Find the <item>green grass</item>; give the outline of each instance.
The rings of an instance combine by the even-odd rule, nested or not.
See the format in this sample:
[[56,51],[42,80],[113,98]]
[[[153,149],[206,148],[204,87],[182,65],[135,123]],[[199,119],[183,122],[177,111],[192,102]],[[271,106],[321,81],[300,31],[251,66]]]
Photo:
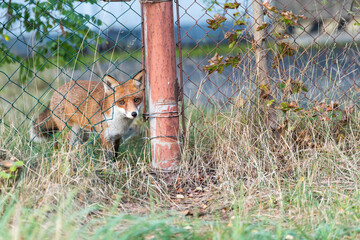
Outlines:
[[[198,47],[194,47],[188,46],[182,47],[182,58],[199,58],[212,57],[217,51],[219,55],[223,55],[230,54],[235,55],[239,53],[248,52],[252,44],[246,43],[240,43],[237,48],[229,48],[227,43],[217,46],[205,44]],[[109,52],[99,55],[94,58],[94,56],[88,55],[83,56],[82,61],[85,65],[83,66],[88,66],[92,64],[96,61],[97,62],[106,62],[110,61],[117,62],[122,62],[128,60],[134,60],[141,61],[141,50],[131,50],[133,51],[125,52],[118,51],[116,52]],[[179,53],[177,48],[176,53],[177,58]]]
[[[223,211],[215,212],[209,221],[195,216],[184,216],[181,212],[171,211],[161,211],[155,208],[149,214],[127,214],[117,210],[122,204],[116,203],[109,207],[98,205],[79,206],[76,192],[59,193],[59,200],[57,204],[49,204],[35,208],[24,206],[19,199],[18,194],[3,194],[0,203],[0,212],[2,217],[0,223],[1,239],[251,239],[358,239],[360,229],[358,225],[359,211],[359,194],[344,196],[344,193],[324,190],[324,196],[331,194],[331,199],[319,197],[316,199],[312,196],[314,192],[300,184],[301,192],[290,192],[284,195],[284,199],[276,203],[270,197],[268,201],[269,207],[265,207],[255,201],[254,208],[251,212],[244,212],[245,207],[240,203],[228,212],[229,216]],[[276,205],[283,205],[282,209],[277,208]],[[289,198],[293,198],[294,202],[289,202]],[[298,203],[302,209],[295,207]]]

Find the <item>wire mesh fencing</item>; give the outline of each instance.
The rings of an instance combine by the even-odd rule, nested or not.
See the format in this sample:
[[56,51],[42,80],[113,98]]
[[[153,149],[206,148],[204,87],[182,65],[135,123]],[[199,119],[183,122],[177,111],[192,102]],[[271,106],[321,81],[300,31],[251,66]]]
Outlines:
[[[274,99],[265,102],[284,111],[293,110],[299,111],[303,108],[319,105],[356,106],[359,98],[359,46],[360,20],[357,1],[302,1],[298,0],[250,1],[220,1],[188,0],[183,2],[175,1],[176,23],[177,28],[175,34],[178,41],[178,77],[181,84],[183,127],[202,133],[207,112],[223,112],[232,107],[255,106],[263,94],[271,94]],[[52,95],[60,85],[71,80],[88,80],[101,81],[106,73],[123,82],[128,80],[143,67],[141,33],[141,17],[140,2],[135,1],[119,3],[115,2],[106,3],[95,1],[80,2],[63,0],[42,2],[3,1],[0,5],[1,36],[0,75],[1,121],[3,137],[1,145],[19,145],[14,135],[21,136],[24,147],[31,142],[28,132],[38,113],[47,108]],[[262,10],[259,16],[255,14],[254,3],[260,4]],[[253,39],[258,32],[262,34],[259,39]],[[259,68],[259,62],[265,63]]]
[[[317,108],[324,112],[332,107],[342,109],[357,107],[359,95],[359,52],[358,45],[360,29],[359,7],[357,1],[302,1],[298,0],[248,1],[195,1],[177,2],[179,8],[178,21],[182,51],[180,62],[178,66],[183,83],[184,111],[193,112],[191,119],[185,114],[191,129],[198,128],[198,132],[206,131],[199,122],[207,121],[205,115],[209,110],[219,112],[250,105],[256,106],[263,97],[271,93],[272,98],[266,100],[266,104],[282,111],[299,111],[310,108]],[[261,5],[261,13],[256,15],[255,4]],[[254,39],[258,32],[263,32],[259,39]],[[195,11],[202,12],[196,17],[192,16]],[[181,22],[191,22],[188,26]]]
[[[72,84],[68,85],[68,92],[83,87],[80,80],[103,82],[104,75],[110,75],[122,84],[126,84],[133,76],[143,68],[142,63],[141,22],[140,3],[135,1],[131,2],[70,1],[62,0],[60,1],[1,1],[0,6],[1,38],[0,46],[1,50],[0,59],[0,97],[1,101],[0,112],[2,138],[1,145],[9,148],[26,149],[41,135],[37,132],[29,134],[32,125],[37,124],[36,118],[44,109],[54,115],[53,109],[49,109],[49,103],[53,94],[60,94],[63,98],[60,102],[58,108],[62,107],[61,102],[66,102],[68,93],[57,91],[58,87],[73,79]],[[50,134],[50,129],[44,129],[48,123],[44,120],[39,128]],[[68,116],[65,125],[70,127],[69,131],[76,131],[69,123],[72,118]],[[59,140],[63,133],[52,134],[55,140]],[[101,109],[104,99],[100,99],[97,103]],[[44,150],[41,145],[31,145]],[[84,121],[92,121],[95,117],[90,120],[88,116]],[[85,89],[89,93],[94,89]],[[51,145],[56,145],[54,140]]]

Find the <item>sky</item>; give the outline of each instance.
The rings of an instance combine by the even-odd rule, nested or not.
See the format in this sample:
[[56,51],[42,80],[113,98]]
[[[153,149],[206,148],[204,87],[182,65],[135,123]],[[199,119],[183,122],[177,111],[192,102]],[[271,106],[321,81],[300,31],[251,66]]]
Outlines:
[[[112,25],[115,21],[115,17],[119,17],[118,20],[121,24],[131,27],[138,25],[141,21],[140,16],[140,0],[132,0],[129,2],[108,2],[98,1],[98,5],[92,5],[87,3],[83,3],[79,4],[79,8],[77,10],[82,13],[87,13],[90,15],[94,15],[99,16],[103,20],[106,25]],[[211,4],[209,3],[213,0],[179,0],[180,8],[180,13],[181,17],[180,20],[181,24],[187,25],[200,24],[205,24],[207,19],[211,17],[215,14],[216,10],[217,9],[213,9],[213,11],[205,11]],[[242,6],[247,6],[249,0],[242,0],[237,2],[242,3]],[[176,21],[176,13],[175,2],[174,5],[174,18]],[[228,1],[226,0],[218,0],[219,3]]]
[[[126,26],[131,27],[138,25],[141,21],[140,14],[140,0],[133,0],[129,2],[107,2],[99,1],[97,5],[92,5],[87,3],[83,3],[79,4],[78,11],[82,13],[86,13],[90,15],[95,15],[99,17],[104,23],[109,26],[115,22],[117,16],[117,21]],[[181,16],[181,23],[186,25],[193,24],[195,20],[199,20],[199,23],[205,23],[206,19],[203,16],[205,12],[204,6],[205,8],[207,4],[204,1],[206,0],[199,0],[199,3],[195,2],[192,0],[180,0],[182,8],[180,8]],[[174,18],[176,18],[176,14],[175,3],[174,6]]]

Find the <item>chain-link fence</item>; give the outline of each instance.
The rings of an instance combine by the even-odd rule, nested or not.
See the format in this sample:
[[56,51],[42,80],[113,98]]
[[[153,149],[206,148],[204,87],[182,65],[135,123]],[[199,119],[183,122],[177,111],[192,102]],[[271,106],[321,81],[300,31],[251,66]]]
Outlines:
[[[258,90],[272,95],[274,99],[266,100],[268,105],[273,104],[275,108],[285,111],[291,110],[300,111],[304,108],[313,108],[317,106],[335,106],[343,109],[357,105],[359,94],[359,52],[358,45],[360,29],[359,6],[358,1],[311,1],[289,0],[259,1],[196,1],[179,2],[179,13],[178,18],[181,35],[182,57],[179,66],[183,83],[185,111],[198,112],[189,119],[190,129],[197,128],[201,132],[206,131],[200,127],[207,118],[203,115],[210,109],[218,111],[227,111],[234,107],[238,109],[252,103],[256,105],[261,94]],[[263,84],[259,78],[256,63],[256,51],[260,47],[260,62],[266,62],[260,69],[260,75],[267,80]],[[254,4],[260,4],[262,8],[260,15],[256,16]],[[257,32],[264,32],[260,40],[253,39]],[[197,18],[192,14],[198,11]],[[182,21],[191,22],[188,26]],[[258,41],[265,43],[261,47]]]
[[[360,20],[357,1],[321,1],[279,0],[261,3],[263,11],[259,16],[264,19],[261,23],[255,16],[253,1],[245,0],[240,2],[224,1],[189,0],[175,3],[177,28],[175,32],[179,52],[178,59],[179,79],[183,96],[183,124],[196,131],[203,131],[198,123],[206,121],[205,113],[211,111],[226,111],[230,105],[239,108],[247,104],[256,103],[261,91],[267,93],[271,87],[271,93],[282,110],[294,109],[299,110],[303,107],[321,103],[343,105],[356,105],[359,97],[359,50],[357,44],[360,38]],[[51,97],[57,87],[70,80],[89,80],[100,81],[105,74],[111,74],[114,78],[124,81],[128,80],[142,68],[141,15],[140,2],[136,1],[118,3],[58,1],[34,2],[5,1],[1,2],[1,47],[0,66],[1,120],[3,136],[1,144],[18,144],[13,137],[15,133],[25,139],[24,146],[31,141],[28,132],[36,116],[43,109],[47,107]],[[261,53],[262,59],[256,59],[256,50],[261,45],[253,39],[257,32],[263,32]],[[265,64],[260,70],[266,79],[266,84],[259,83],[259,73],[256,63],[263,60]],[[271,99],[267,104],[272,105]]]
[[[31,126],[39,124],[43,132],[50,133],[59,126],[53,126],[49,130],[49,118],[37,122],[37,117],[45,108],[59,120],[62,116],[56,116],[54,108],[58,110],[67,99],[67,93],[57,91],[58,87],[67,82],[74,80],[73,84],[68,85],[68,92],[79,91],[78,87],[83,87],[78,80],[103,81],[104,75],[109,75],[124,84],[143,68],[142,63],[141,20],[140,3],[136,1],[130,2],[75,1],[2,1],[0,5],[1,29],[0,80],[1,104],[0,108],[2,131],[1,145],[11,148],[11,146],[22,149],[19,145],[41,148],[41,145],[28,145],[43,135],[39,131],[31,132]],[[50,109],[50,99],[54,93],[60,93],[63,98],[58,105]],[[52,135],[56,140],[60,140],[61,131]],[[103,107],[101,102],[106,99],[100,99],[97,103],[98,107]],[[65,125],[69,125],[71,118],[67,117]],[[87,116],[86,121],[95,121]],[[71,130],[66,130],[74,132],[74,125]]]

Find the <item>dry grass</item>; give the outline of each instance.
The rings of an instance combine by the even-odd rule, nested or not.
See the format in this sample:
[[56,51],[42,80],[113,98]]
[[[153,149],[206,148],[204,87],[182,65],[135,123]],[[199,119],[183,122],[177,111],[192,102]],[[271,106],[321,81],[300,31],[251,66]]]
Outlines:
[[[150,168],[149,143],[144,138],[147,131],[147,123],[137,122],[138,133],[121,145],[120,155],[116,162],[106,162],[96,141],[90,142],[70,152],[66,151],[61,134],[46,143],[38,144],[28,142],[28,132],[32,118],[42,109],[37,100],[46,103],[51,91],[43,96],[49,87],[45,82],[37,79],[24,88],[17,86],[14,79],[7,88],[6,97],[9,102],[0,105],[2,120],[0,130],[0,147],[5,148],[25,163],[24,170],[17,185],[2,188],[0,195],[0,230],[3,234],[0,238],[13,239],[51,238],[62,239],[84,238],[105,239],[113,238],[134,239],[140,238],[155,239],[163,238],[218,239],[258,238],[273,239],[315,239],[360,238],[357,223],[360,217],[359,172],[360,126],[358,122],[360,112],[356,110],[351,116],[348,123],[340,128],[336,119],[325,121],[291,112],[286,115],[288,122],[284,129],[281,139],[275,140],[264,124],[263,115],[254,104],[243,102],[225,107],[220,111],[190,107],[186,109],[188,141],[184,143],[181,164],[177,173],[178,181],[172,186],[166,186],[163,181],[155,176]],[[3,86],[9,79],[1,78],[0,82]],[[281,123],[286,117],[279,113]]]
[[[121,157],[114,163],[105,162],[97,145],[84,146],[73,152],[67,152],[62,148],[53,150],[50,144],[41,146],[45,151],[40,151],[30,144],[25,143],[22,135],[12,134],[12,141],[21,144],[10,149],[17,157],[25,162],[26,167],[19,183],[11,188],[2,189],[2,212],[11,215],[2,227],[9,226],[21,236],[30,231],[21,229],[36,218],[42,228],[55,228],[53,232],[45,233],[38,229],[38,234],[57,234],[63,238],[73,238],[74,233],[96,236],[102,227],[104,232],[114,231],[115,236],[134,227],[140,220],[152,224],[144,234],[151,236],[160,228],[162,233],[171,226],[178,228],[172,236],[202,238],[219,234],[223,236],[253,236],[257,232],[262,236],[276,236],[276,230],[283,237],[288,234],[302,238],[315,238],[324,234],[325,238],[352,236],[357,236],[356,223],[358,216],[360,199],[357,184],[359,177],[359,124],[352,120],[346,128],[346,137],[340,142],[333,139],[331,124],[325,123],[316,127],[312,123],[304,124],[307,130],[317,136],[316,146],[299,148],[290,131],[274,148],[271,136],[263,125],[260,115],[246,107],[239,110],[229,109],[229,112],[209,116],[206,124],[202,125],[204,131],[202,136],[188,128],[190,139],[195,139],[185,146],[177,185],[170,189],[153,177],[149,168],[149,150],[143,139],[138,136],[129,140],[123,144]],[[110,226],[112,216],[118,216],[114,224],[115,230]],[[8,128],[2,128],[2,136],[10,134]],[[1,146],[7,145],[4,140],[8,138],[2,138]],[[143,228],[136,228],[136,233],[140,234]],[[9,236],[15,237],[14,232],[8,232]],[[225,229],[229,229],[234,235],[229,234]],[[177,216],[175,223],[171,216]],[[130,214],[134,217],[128,217],[123,214]],[[149,215],[154,217],[135,217]],[[353,117],[357,119],[357,111]],[[205,224],[206,219],[212,221]],[[159,215],[166,212],[167,216]],[[6,210],[12,209],[11,214]],[[69,224],[66,219],[71,219]]]

